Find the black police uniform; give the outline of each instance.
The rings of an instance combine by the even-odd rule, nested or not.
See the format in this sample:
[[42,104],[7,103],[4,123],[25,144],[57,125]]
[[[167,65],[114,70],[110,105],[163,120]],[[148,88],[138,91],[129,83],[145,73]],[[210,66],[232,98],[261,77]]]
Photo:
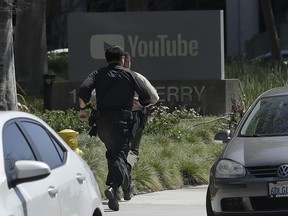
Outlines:
[[91,73],[81,85],[78,92],[78,96],[86,103],[89,102],[92,90],[96,88],[97,114],[96,122],[97,128],[97,133],[99,137],[105,145],[107,150],[106,155],[108,163],[108,174],[106,184],[116,189],[122,186],[122,188],[128,188],[130,185],[130,176],[131,168],[127,161],[127,155],[130,148],[131,137],[131,123],[133,120],[132,108],[133,104],[133,99],[135,91],[138,93],[140,103],[144,106],[150,104],[150,96],[147,87],[142,84],[141,83],[132,71],[117,64],[109,64],[109,65]]
[[138,158],[139,152],[139,148],[141,140],[145,126],[148,120],[148,117],[151,111],[144,107],[140,110],[135,110],[134,109],[133,114],[137,121],[135,127],[135,133],[131,142],[131,146],[130,149],[134,155],[136,155]]

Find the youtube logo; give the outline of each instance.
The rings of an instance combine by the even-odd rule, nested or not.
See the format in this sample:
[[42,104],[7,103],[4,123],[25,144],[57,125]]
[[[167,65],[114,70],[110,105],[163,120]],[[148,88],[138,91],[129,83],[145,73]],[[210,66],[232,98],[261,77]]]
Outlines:
[[90,53],[92,58],[95,59],[105,59],[105,51],[109,46],[113,45],[117,45],[125,49],[124,41],[124,37],[122,35],[118,34],[102,34],[98,35],[93,35],[90,40]]

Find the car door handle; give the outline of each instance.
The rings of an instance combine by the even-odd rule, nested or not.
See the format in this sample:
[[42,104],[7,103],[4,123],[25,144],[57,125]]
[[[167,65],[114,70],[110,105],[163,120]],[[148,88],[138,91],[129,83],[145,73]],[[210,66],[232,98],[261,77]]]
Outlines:
[[58,188],[54,187],[55,186],[51,186],[48,188],[48,192],[51,198],[55,198],[58,192]]
[[75,176],[78,176],[76,177],[78,182],[81,184],[83,183],[86,178],[83,174],[79,173]]

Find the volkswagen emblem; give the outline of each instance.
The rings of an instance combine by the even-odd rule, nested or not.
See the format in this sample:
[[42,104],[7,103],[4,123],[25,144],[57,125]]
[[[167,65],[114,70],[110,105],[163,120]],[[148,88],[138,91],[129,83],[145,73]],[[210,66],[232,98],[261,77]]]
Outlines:
[[280,166],[279,167],[277,171],[278,176],[281,177],[288,177],[288,164],[284,164]]

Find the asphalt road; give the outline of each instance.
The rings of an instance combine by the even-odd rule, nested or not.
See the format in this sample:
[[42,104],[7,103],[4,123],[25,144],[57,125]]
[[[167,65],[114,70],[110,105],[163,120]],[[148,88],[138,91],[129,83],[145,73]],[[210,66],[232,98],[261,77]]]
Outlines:
[[173,216],[177,215],[182,216],[206,216],[205,201],[207,186],[206,185],[202,186],[192,187],[182,189],[161,191],[162,192],[157,192],[134,196],[130,201],[124,201],[123,199],[119,202],[120,210],[116,212],[109,209],[107,204],[107,200],[103,201],[104,206],[105,216],[163,216]]

